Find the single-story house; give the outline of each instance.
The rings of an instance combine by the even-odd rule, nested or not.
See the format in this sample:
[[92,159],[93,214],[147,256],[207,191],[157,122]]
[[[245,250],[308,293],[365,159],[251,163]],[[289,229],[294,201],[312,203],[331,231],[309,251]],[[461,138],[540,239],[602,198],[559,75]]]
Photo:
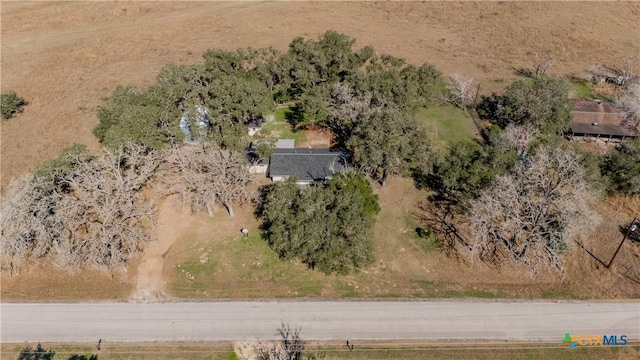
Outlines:
[[616,107],[614,103],[600,100],[569,100],[573,110],[573,119],[569,133],[571,139],[598,139],[607,142],[614,142],[624,140],[628,138],[636,138],[640,135],[636,129],[629,127],[623,126],[623,115]]
[[270,158],[268,176],[274,181],[283,181],[292,176],[297,178],[298,185],[302,186],[306,186],[314,182],[325,181],[329,180],[334,174],[343,170],[347,162],[349,153],[345,150],[331,149],[280,148],[276,148]]

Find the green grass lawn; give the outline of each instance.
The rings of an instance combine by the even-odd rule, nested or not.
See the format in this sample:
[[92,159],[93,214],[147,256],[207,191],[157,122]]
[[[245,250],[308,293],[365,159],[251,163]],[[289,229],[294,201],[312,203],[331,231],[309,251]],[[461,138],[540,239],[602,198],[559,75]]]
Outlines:
[[286,121],[286,113],[291,110],[287,107],[282,108],[278,108],[271,114],[275,117],[274,121],[265,122],[261,131],[262,135],[268,137],[272,137],[276,139],[294,139],[296,146],[306,142],[305,132],[294,129],[290,123]]
[[593,91],[586,83],[582,82],[570,82],[569,85],[569,98],[590,99],[594,97]]
[[[178,299],[215,299],[314,298],[465,298],[576,298],[574,294],[555,285],[550,285],[543,288],[530,287],[531,279],[526,278],[521,285],[515,286],[511,283],[493,283],[485,278],[482,283],[459,283],[450,277],[437,274],[443,264],[437,240],[430,236],[420,237],[416,231],[420,225],[415,216],[415,202],[426,197],[426,192],[415,189],[411,180],[392,178],[386,187],[377,189],[382,210],[377,218],[374,238],[375,262],[362,270],[345,275],[334,274],[328,275],[316,270],[312,270],[298,261],[282,261],[261,237],[255,219],[241,219],[252,215],[238,211],[234,219],[250,229],[250,237],[244,237],[240,234],[213,236],[228,219],[224,218],[208,219],[197,231],[185,235],[184,240],[178,241],[169,253],[166,266],[169,294]],[[467,276],[475,276],[467,272]]]
[[319,297],[325,284],[324,275],[318,272],[307,269],[303,264],[292,262],[281,261],[256,231],[249,237],[238,237],[227,239],[221,243],[204,245],[200,243],[197,247],[205,252],[215,254],[215,258],[206,258],[193,256],[190,260],[177,265],[175,269],[176,280],[172,285],[172,291],[175,296],[186,298],[211,297],[224,298],[238,297],[257,298],[308,297]]
[[589,83],[583,81],[581,82],[569,82],[569,99],[598,99],[610,101],[614,99],[612,99],[599,93],[594,92],[592,88]]
[[469,114],[462,110],[450,105],[441,105],[428,108],[423,108],[418,110],[415,115],[416,119],[424,124],[431,135],[431,140],[437,149],[442,152],[448,148],[453,144],[461,142],[472,142],[476,137],[477,130]]
[[[466,296],[495,297],[495,294],[468,293],[454,290],[454,285],[444,282],[433,282],[424,272],[417,273],[413,270],[421,264],[423,254],[438,251],[432,239],[421,239],[414,231],[418,224],[409,210],[404,206],[412,197],[399,204],[395,200],[399,192],[418,193],[410,180],[396,181],[384,190],[383,204],[392,203],[396,205],[383,206],[376,228],[381,229],[394,229],[393,233],[384,232],[374,240],[382,246],[372,267],[346,275],[326,275],[316,270],[312,270],[298,261],[282,261],[260,236],[258,229],[251,228],[249,237],[233,236],[213,241],[202,238],[197,239],[178,252],[182,254],[175,262],[170,289],[173,296],[180,298],[240,298],[327,297],[332,298],[375,297],[393,298],[404,297],[462,297]],[[399,248],[411,255],[412,267],[395,265]]]

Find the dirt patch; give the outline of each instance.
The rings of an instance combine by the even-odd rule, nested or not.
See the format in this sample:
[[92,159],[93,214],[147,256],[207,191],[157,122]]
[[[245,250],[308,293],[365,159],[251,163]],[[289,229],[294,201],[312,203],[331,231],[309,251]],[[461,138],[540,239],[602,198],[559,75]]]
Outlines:
[[189,225],[189,215],[188,210],[179,205],[176,200],[171,198],[161,202],[158,207],[157,232],[157,237],[156,241],[149,243],[145,249],[139,264],[135,278],[135,286],[133,294],[131,298],[136,301],[150,301],[163,299],[167,297],[165,286],[166,282],[163,276],[163,272],[165,257],[174,243],[182,233]]
[[165,63],[197,63],[206,49],[214,47],[225,48],[273,46],[283,51],[295,36],[315,37],[329,29],[341,31],[357,39],[357,46],[371,44],[380,52],[406,58],[411,63],[431,62],[446,74],[457,72],[470,74],[480,81],[483,92],[501,88],[516,68],[528,66],[536,53],[551,53],[555,56],[554,73],[581,72],[595,62],[613,64],[624,55],[637,56],[640,51],[640,4],[632,2],[374,2],[315,2],[311,3],[269,2],[73,2],[3,2],[0,12],[2,28],[1,90],[14,89],[29,102],[23,114],[1,125],[1,185],[3,189],[13,177],[33,169],[45,160],[55,157],[62,148],[73,143],[83,143],[96,152],[100,146],[91,132],[97,123],[96,111],[116,85],[131,83],[142,85],[150,84]]
[[111,274],[89,269],[83,270],[81,277],[76,273],[70,273],[64,270],[57,268],[48,261],[42,261],[31,265],[28,272],[22,273],[11,278],[5,270],[0,275],[0,281],[1,285],[0,300],[5,301],[76,301],[100,299],[105,300],[117,300],[126,299],[131,292],[133,281],[132,276],[137,267],[137,262],[133,261],[129,266],[127,271],[117,271]]
[[[220,271],[219,264],[222,268],[231,267],[231,263],[241,254],[224,250],[224,243],[241,241],[244,237],[240,230],[244,228],[248,229],[250,235],[255,236],[258,232],[258,224],[253,215],[253,208],[249,206],[234,206],[235,215],[232,219],[222,207],[215,205],[213,217],[209,217],[205,214],[195,214],[191,216],[188,227],[183,229],[174,245],[166,255],[163,271],[163,278],[167,283],[169,292],[173,291],[182,294],[188,293],[192,297],[217,297],[216,294],[226,293],[230,286],[242,289],[246,283],[239,279],[240,269],[230,268],[229,272],[224,274],[221,281],[214,282],[212,286],[199,287],[197,283],[203,278],[212,278],[220,275],[212,273]],[[197,269],[204,268],[209,270],[203,272],[196,272]],[[260,287],[260,283],[251,285]]]
[[329,148],[332,144],[333,135],[326,131],[312,130],[305,130],[305,138],[307,140],[302,143],[297,145],[299,147],[318,148],[320,149],[325,148]]

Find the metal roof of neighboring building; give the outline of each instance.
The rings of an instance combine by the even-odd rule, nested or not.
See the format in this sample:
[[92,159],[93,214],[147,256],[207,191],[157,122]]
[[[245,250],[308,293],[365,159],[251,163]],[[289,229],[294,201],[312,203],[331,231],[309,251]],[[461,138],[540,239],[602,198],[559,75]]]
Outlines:
[[571,126],[571,130],[574,134],[593,135],[623,137],[637,137],[638,133],[634,129],[626,127],[622,125],[622,115],[612,102],[593,100],[569,100],[573,110],[573,120]]

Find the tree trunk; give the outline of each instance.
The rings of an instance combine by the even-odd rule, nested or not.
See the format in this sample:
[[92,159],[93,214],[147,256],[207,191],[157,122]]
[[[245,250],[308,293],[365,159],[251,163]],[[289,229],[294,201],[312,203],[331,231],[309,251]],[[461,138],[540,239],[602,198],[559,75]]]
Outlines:
[[384,187],[386,183],[388,175],[388,171],[386,167],[385,169],[384,167],[383,174],[381,181],[381,186]]
[[223,203],[222,203],[224,207],[228,210],[229,214],[230,217],[234,217],[234,212],[230,204],[225,202]]
[[206,207],[208,214],[209,217],[213,217],[213,209],[208,201],[207,203],[206,201]]

